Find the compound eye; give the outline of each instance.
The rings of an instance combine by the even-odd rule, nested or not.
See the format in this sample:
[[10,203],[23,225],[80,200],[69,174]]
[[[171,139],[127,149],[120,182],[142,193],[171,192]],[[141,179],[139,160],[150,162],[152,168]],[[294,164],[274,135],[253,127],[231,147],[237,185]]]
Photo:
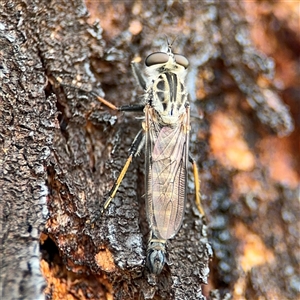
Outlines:
[[167,63],[169,59],[169,55],[167,53],[161,52],[156,52],[151,54],[146,58],[145,63],[147,67],[148,65],[148,67],[153,65]]
[[176,63],[184,67],[185,68],[187,68],[189,66],[189,62],[187,58],[182,55],[178,54],[174,54],[175,59]]

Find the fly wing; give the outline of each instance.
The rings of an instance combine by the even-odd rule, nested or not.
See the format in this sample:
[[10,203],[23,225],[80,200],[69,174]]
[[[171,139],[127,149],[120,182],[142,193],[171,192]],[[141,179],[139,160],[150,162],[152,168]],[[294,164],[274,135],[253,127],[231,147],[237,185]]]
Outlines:
[[186,198],[188,145],[188,135],[184,121],[178,122],[177,127],[162,126],[150,119],[149,131],[146,135],[146,189],[147,213],[152,231],[157,238],[166,240],[172,238],[180,228],[183,218]]

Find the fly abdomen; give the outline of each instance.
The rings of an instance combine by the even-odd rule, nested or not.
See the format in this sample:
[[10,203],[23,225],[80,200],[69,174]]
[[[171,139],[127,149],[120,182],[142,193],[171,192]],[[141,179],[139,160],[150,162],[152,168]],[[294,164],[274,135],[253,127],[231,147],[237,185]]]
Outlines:
[[161,272],[164,266],[166,260],[165,255],[166,250],[165,247],[165,241],[163,240],[151,239],[148,244],[147,250],[146,263],[148,268],[150,272],[151,273],[155,275],[159,275]]

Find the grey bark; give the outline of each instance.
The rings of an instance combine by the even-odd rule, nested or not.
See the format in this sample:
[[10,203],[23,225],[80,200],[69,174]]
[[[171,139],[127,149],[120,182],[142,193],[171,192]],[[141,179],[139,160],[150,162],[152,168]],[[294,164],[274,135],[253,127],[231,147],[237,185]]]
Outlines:
[[[97,276],[105,274],[107,280],[111,283],[115,299],[205,299],[200,285],[207,282],[209,270],[208,264],[212,254],[207,237],[207,228],[194,208],[192,179],[188,182],[190,189],[183,228],[168,245],[168,264],[159,278],[155,279],[147,273],[144,264],[148,232],[143,203],[143,157],[134,162],[122,184],[114,201],[102,216],[98,213],[106,195],[127,158],[127,151],[140,125],[140,121],[129,115],[113,114],[98,103],[92,94],[78,91],[72,85],[103,95],[117,105],[137,102],[141,94],[130,71],[130,62],[137,54],[144,58],[149,52],[158,51],[165,38],[164,34],[177,36],[176,49],[187,56],[191,62],[188,84],[190,88],[192,106],[197,114],[197,105],[208,114],[214,110],[214,100],[220,104],[220,87],[212,86],[213,96],[203,104],[198,105],[195,91],[196,75],[199,69],[205,67],[211,70],[217,66],[217,61],[223,61],[237,88],[244,93],[256,116],[266,127],[281,135],[289,134],[294,128],[288,109],[274,91],[278,105],[276,110],[269,106],[265,96],[267,92],[256,85],[256,74],[272,75],[273,69],[272,61],[255,50],[248,38],[248,32],[239,6],[224,3],[200,1],[191,4],[169,1],[160,5],[141,2],[142,9],[138,17],[131,13],[135,1],[122,3],[124,14],[115,25],[119,31],[113,39],[98,24],[88,25],[88,13],[84,4],[79,1],[1,1],[0,38],[0,109],[1,113],[0,138],[2,149],[0,156],[1,253],[1,294],[4,299],[44,299],[45,281],[40,272],[39,234],[44,231],[55,242],[64,265],[81,278],[89,277],[90,282],[98,282]],[[192,130],[191,151],[198,161],[210,199],[211,211],[215,213],[211,227],[215,236],[215,257],[214,270],[216,281],[227,290],[237,277],[234,240],[227,227],[231,217],[236,217],[244,208],[228,211],[231,206],[229,196],[230,181],[226,172],[218,177],[220,185],[211,179],[215,162],[210,159],[208,145],[209,123],[195,121]],[[96,261],[95,256],[107,251],[112,254],[114,268],[108,270]],[[134,35],[127,29],[130,21],[137,18],[142,22],[143,30],[140,35]],[[120,3],[112,2],[101,5],[100,18],[110,9],[118,11]],[[176,33],[176,21],[182,18],[187,22],[188,33]],[[101,282],[99,289],[104,292],[93,295],[104,299],[108,285]],[[285,198],[294,199],[295,191],[283,194]],[[196,137],[200,129],[205,139],[199,141]],[[212,299],[222,298],[214,291]]]

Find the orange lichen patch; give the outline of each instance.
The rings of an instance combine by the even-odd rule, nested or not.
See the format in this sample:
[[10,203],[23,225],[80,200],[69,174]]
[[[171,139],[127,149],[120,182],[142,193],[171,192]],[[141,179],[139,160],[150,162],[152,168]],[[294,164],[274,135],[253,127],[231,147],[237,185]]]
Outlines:
[[41,233],[40,236],[40,242],[42,246],[47,239],[48,239],[48,235],[44,233]]
[[103,270],[107,272],[113,272],[116,268],[115,264],[114,263],[113,257],[111,253],[107,248],[104,247],[100,249],[100,250],[95,256],[95,260],[99,267]]
[[238,279],[235,283],[233,288],[233,292],[232,295],[234,300],[246,300],[245,296],[244,296],[246,293],[247,284],[247,280],[246,276],[242,276],[238,278]]
[[89,23],[94,24],[92,23],[96,22],[100,20],[100,24],[108,36],[112,38],[120,34],[122,30],[121,23],[125,23],[126,17],[126,6],[125,2],[121,1],[117,1],[112,5],[109,0],[105,2],[101,1],[97,1],[87,0],[85,2],[88,10],[90,14],[89,19]]
[[57,230],[61,226],[65,227],[64,226],[70,222],[70,217],[66,214],[58,214],[57,212],[56,217],[57,218],[50,218],[47,222],[46,226],[47,228],[51,228],[53,230]]
[[[267,2],[244,1],[243,3],[247,12],[246,16],[253,30],[253,25],[256,29],[255,34],[251,34],[254,42],[258,42],[267,47],[272,51],[270,46],[268,46],[269,39],[264,39],[259,35],[266,33],[266,27],[262,28],[263,25],[262,22],[266,22],[266,19],[271,15],[275,17],[292,31],[299,35],[299,1],[281,1],[269,3]],[[260,33],[259,32],[258,28],[261,28]]]
[[247,12],[246,16],[250,26],[250,30],[251,38],[258,48],[260,48],[263,52],[267,54],[272,54],[273,50],[276,45],[276,40],[267,36],[266,30],[262,30],[263,25],[262,22],[263,18],[271,12],[272,8],[270,5],[257,5],[257,2],[253,1],[246,1],[243,3]]
[[243,224],[240,222],[235,225],[235,230],[234,230],[237,239],[241,240],[240,259],[239,257],[240,264],[245,273],[251,270],[251,268],[264,264],[273,262],[275,258],[273,252],[268,249],[264,244],[260,237],[252,232]]
[[143,27],[140,21],[136,20],[132,20],[129,25],[129,30],[133,35],[137,35],[138,34],[142,31]]
[[289,54],[283,51],[278,50],[278,52],[276,55],[276,67],[275,80],[280,83],[281,87],[281,88],[295,85],[296,87],[299,83],[299,77],[298,65],[295,64],[295,61],[292,60]]
[[56,270],[50,269],[49,265],[45,260],[41,260],[40,265],[42,274],[46,280],[47,284],[46,290],[45,288],[44,293],[46,294],[50,294],[52,295],[52,299],[64,299],[71,300],[75,299],[73,296],[68,294],[68,290],[67,283],[65,280],[64,282],[59,278],[57,278],[53,275],[59,271],[58,267],[56,267]]
[[297,35],[299,41],[300,36],[299,33],[299,16],[300,8],[299,1],[278,1],[274,7],[273,14],[282,22],[293,32]]
[[196,83],[196,93],[197,99],[203,99],[206,97],[207,97],[208,92],[205,88],[205,82],[212,82],[214,79],[214,74],[212,69],[210,68],[201,68],[198,73]]
[[274,200],[278,196],[278,192],[274,188],[274,187],[266,182],[262,181],[261,178],[257,177],[255,173],[251,172],[240,172],[233,176],[232,183],[233,188],[232,189],[232,196],[231,194],[232,199],[236,201],[240,199],[240,197],[252,197],[259,198],[265,201]]
[[[113,299],[112,292],[112,287],[105,276],[89,275],[83,275],[86,273],[81,273],[77,274],[66,270],[66,268],[61,264],[51,263],[51,265],[46,261],[42,259],[40,262],[40,268],[43,275],[47,283],[44,293],[49,299],[58,300],[64,299],[68,300],[89,299]],[[56,260],[59,262],[59,259]]]
[[229,116],[222,112],[217,112],[212,116],[211,125],[211,130],[210,145],[213,154],[221,164],[228,168],[234,168],[240,170],[248,171],[252,169],[255,163],[255,159],[253,153],[249,149],[242,135],[242,130],[237,122],[230,118]]
[[[298,68],[294,53],[295,49],[291,49],[282,39],[280,35],[280,31],[285,32],[285,38],[291,40],[292,36],[299,41],[299,1],[284,1],[272,2],[272,3],[264,1],[260,2],[250,1],[244,1],[243,3],[247,12],[247,18],[250,23],[251,36],[253,41],[259,49],[269,56],[274,57],[276,64],[276,72],[275,77],[281,81],[285,86],[296,85],[298,84]],[[275,31],[271,29],[275,23],[277,27]]]
[[139,16],[142,12],[142,6],[140,1],[135,1],[137,2],[134,2],[132,9],[133,16],[134,15]]
[[261,141],[259,145],[260,151],[260,157],[262,164],[266,166],[269,171],[269,174],[272,179],[278,182],[291,188],[297,188],[300,182],[298,173],[297,172],[297,162],[292,153],[292,142],[290,138],[267,137]]
[[255,179],[256,178],[251,177],[251,173],[247,172],[243,172],[236,174],[233,178],[233,190],[239,195],[246,195],[250,193],[254,195],[259,195],[262,191],[263,190],[260,181]]

